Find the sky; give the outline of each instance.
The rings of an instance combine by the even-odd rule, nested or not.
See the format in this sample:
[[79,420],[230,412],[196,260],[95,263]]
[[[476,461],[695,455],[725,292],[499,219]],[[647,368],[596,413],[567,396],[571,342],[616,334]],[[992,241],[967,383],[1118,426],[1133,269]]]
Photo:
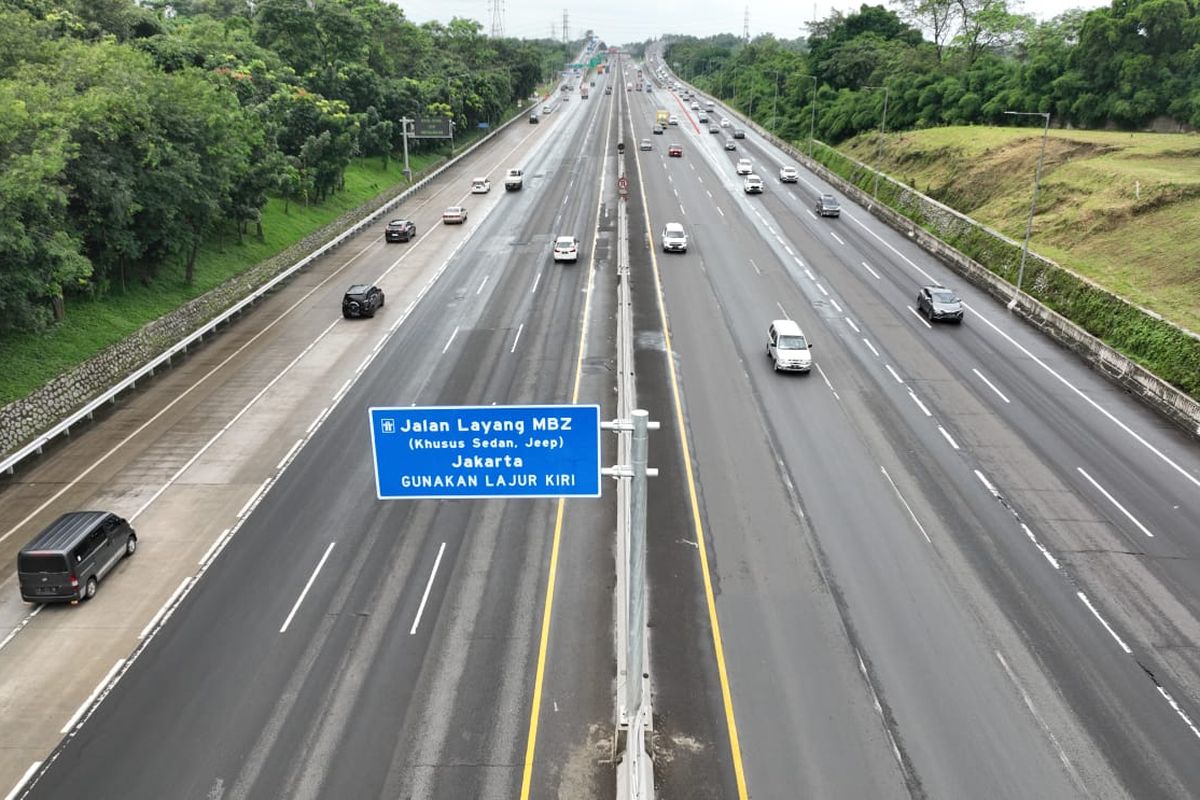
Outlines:
[[[505,35],[523,38],[561,37],[564,11],[567,16],[568,32],[573,40],[588,29],[594,30],[609,45],[643,41],[667,33],[689,34],[702,37],[722,33],[742,34],[747,9],[751,37],[769,32],[779,38],[794,38],[805,35],[808,20],[827,18],[835,8],[847,14],[858,9],[864,0],[746,0],[659,0],[643,7],[594,2],[579,5],[562,0],[499,0],[503,8],[503,30]],[[418,23],[433,20],[445,22],[456,16],[480,21],[485,33],[491,31],[491,5],[488,0],[391,0],[404,9],[407,18]],[[1029,0],[1020,6],[1021,13],[1031,13],[1040,19],[1049,19],[1070,8],[1095,8],[1109,5],[1108,0]],[[894,8],[887,0],[871,0],[871,4],[880,4]]]

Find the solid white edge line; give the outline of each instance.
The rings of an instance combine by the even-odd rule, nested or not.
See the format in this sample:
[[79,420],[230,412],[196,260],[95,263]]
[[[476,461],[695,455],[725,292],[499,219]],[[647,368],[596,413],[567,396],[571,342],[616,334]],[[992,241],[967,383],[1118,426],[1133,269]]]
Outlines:
[[35,761],[26,771],[6,796],[4,800],[14,800],[42,765],[43,761]]
[[890,364],[885,364],[885,367],[897,382],[903,385],[904,381],[896,371]]
[[456,326],[454,330],[450,336],[442,350],[442,354],[446,353],[454,340],[458,332],[459,332],[460,326]]
[[293,607],[284,622],[280,630],[280,634],[285,633],[298,610],[330,554],[336,542],[332,540],[297,598]]
[[1120,637],[1103,617],[1098,612],[1084,592],[1078,591],[1077,596],[1088,608],[1095,617],[1103,626],[1123,650],[1127,654],[1132,654],[1132,650]]
[[222,531],[199,561],[198,565],[204,566],[213,556],[224,540],[230,533],[233,528],[227,528]]
[[974,473],[993,497],[998,498],[1001,496],[997,489],[980,470],[976,469],[975,468]]
[[997,387],[976,368],[972,368],[972,370],[976,375],[981,380],[997,395],[1007,404],[1011,402],[1008,397],[1001,392]]
[[0,643],[0,651],[9,643],[10,643],[23,628],[28,625],[37,614],[47,606],[44,604],[39,604],[18,623]]
[[1082,467],[1077,467],[1078,472],[1085,478],[1107,499],[1144,533],[1147,537],[1154,538],[1154,534],[1144,525],[1137,519],[1111,494],[1088,474]]
[[189,583],[194,579],[190,576],[184,579],[168,599],[153,616],[139,634],[137,638],[141,641],[159,622],[176,601],[183,591],[185,591]]
[[931,539],[923,526],[903,496],[895,483],[885,468],[881,464],[880,468],[882,473],[891,485],[898,498],[904,506],[913,521],[921,532],[928,543],[932,544]]
[[240,519],[244,518],[263,492],[272,479],[267,477],[246,502],[236,516],[236,518]]
[[410,631],[410,635],[415,635],[421,619],[436,575],[446,546],[446,542],[442,542],[439,548],[437,555],[424,591]]
[[1178,704],[1172,696],[1160,685],[1155,685],[1161,695],[1195,735],[1200,739],[1200,731],[1183,709]]
[[513,342],[510,352],[511,353],[515,352],[519,339],[523,330],[523,323],[521,323],[515,336]]
[[939,425],[938,430],[946,441],[951,445],[954,450],[960,450],[960,447],[943,426]]
[[64,735],[69,732],[125,663],[125,658],[120,658],[114,665],[63,727],[59,733]]

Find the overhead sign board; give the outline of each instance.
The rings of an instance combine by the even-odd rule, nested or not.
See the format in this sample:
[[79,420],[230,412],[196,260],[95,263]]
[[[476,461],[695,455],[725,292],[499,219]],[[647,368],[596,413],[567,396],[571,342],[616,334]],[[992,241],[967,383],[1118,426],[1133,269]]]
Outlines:
[[444,117],[434,117],[432,118],[419,118],[414,121],[410,135],[419,138],[451,138],[452,134],[451,119]]
[[598,405],[540,405],[536,406],[470,406],[373,407],[369,409],[378,498],[383,499],[535,497],[600,497],[600,422]]

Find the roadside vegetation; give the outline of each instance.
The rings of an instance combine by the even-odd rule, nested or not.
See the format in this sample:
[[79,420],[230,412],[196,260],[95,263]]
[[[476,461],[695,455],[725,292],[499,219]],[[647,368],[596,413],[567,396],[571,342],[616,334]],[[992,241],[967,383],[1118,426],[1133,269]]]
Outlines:
[[[294,243],[340,214],[401,182],[401,117],[452,121],[458,146],[480,135],[479,125],[502,122],[563,64],[571,47],[560,42],[488,38],[472,20],[414,25],[399,7],[381,0],[0,0],[0,403],[12,400],[162,314]],[[446,140],[409,140],[414,171],[445,157]]]

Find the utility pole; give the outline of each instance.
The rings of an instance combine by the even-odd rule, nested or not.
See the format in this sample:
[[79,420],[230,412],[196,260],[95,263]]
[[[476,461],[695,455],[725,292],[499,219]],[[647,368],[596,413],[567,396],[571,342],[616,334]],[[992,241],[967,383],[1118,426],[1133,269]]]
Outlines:
[[1033,219],[1036,212],[1037,203],[1040,186],[1040,179],[1048,135],[1051,114],[1047,112],[1018,112],[1005,110],[1003,114],[1018,116],[1040,116],[1044,118],[1044,129],[1041,148],[1035,174],[1035,182],[1030,211],[1028,216],[1024,241],[1018,275],[1015,294],[1007,306],[1010,311],[1015,308],[1022,287],[1024,270],[1027,259]]
[[399,121],[401,125],[402,133],[404,160],[404,166],[403,171],[408,182],[412,183],[412,175],[409,163],[408,139],[414,120],[403,116]]
[[564,8],[563,11],[562,30],[563,42],[564,44],[569,43],[569,37],[568,14],[568,10]]
[[889,87],[883,86],[863,86],[863,88],[870,89],[884,89],[885,95],[883,109],[881,117],[880,130],[880,135],[877,148],[877,154],[873,193],[873,197],[877,200],[881,156],[886,127],[886,117],[888,105]]
[[748,44],[750,42],[749,21],[749,10],[747,5],[744,12],[743,37],[744,42]]

